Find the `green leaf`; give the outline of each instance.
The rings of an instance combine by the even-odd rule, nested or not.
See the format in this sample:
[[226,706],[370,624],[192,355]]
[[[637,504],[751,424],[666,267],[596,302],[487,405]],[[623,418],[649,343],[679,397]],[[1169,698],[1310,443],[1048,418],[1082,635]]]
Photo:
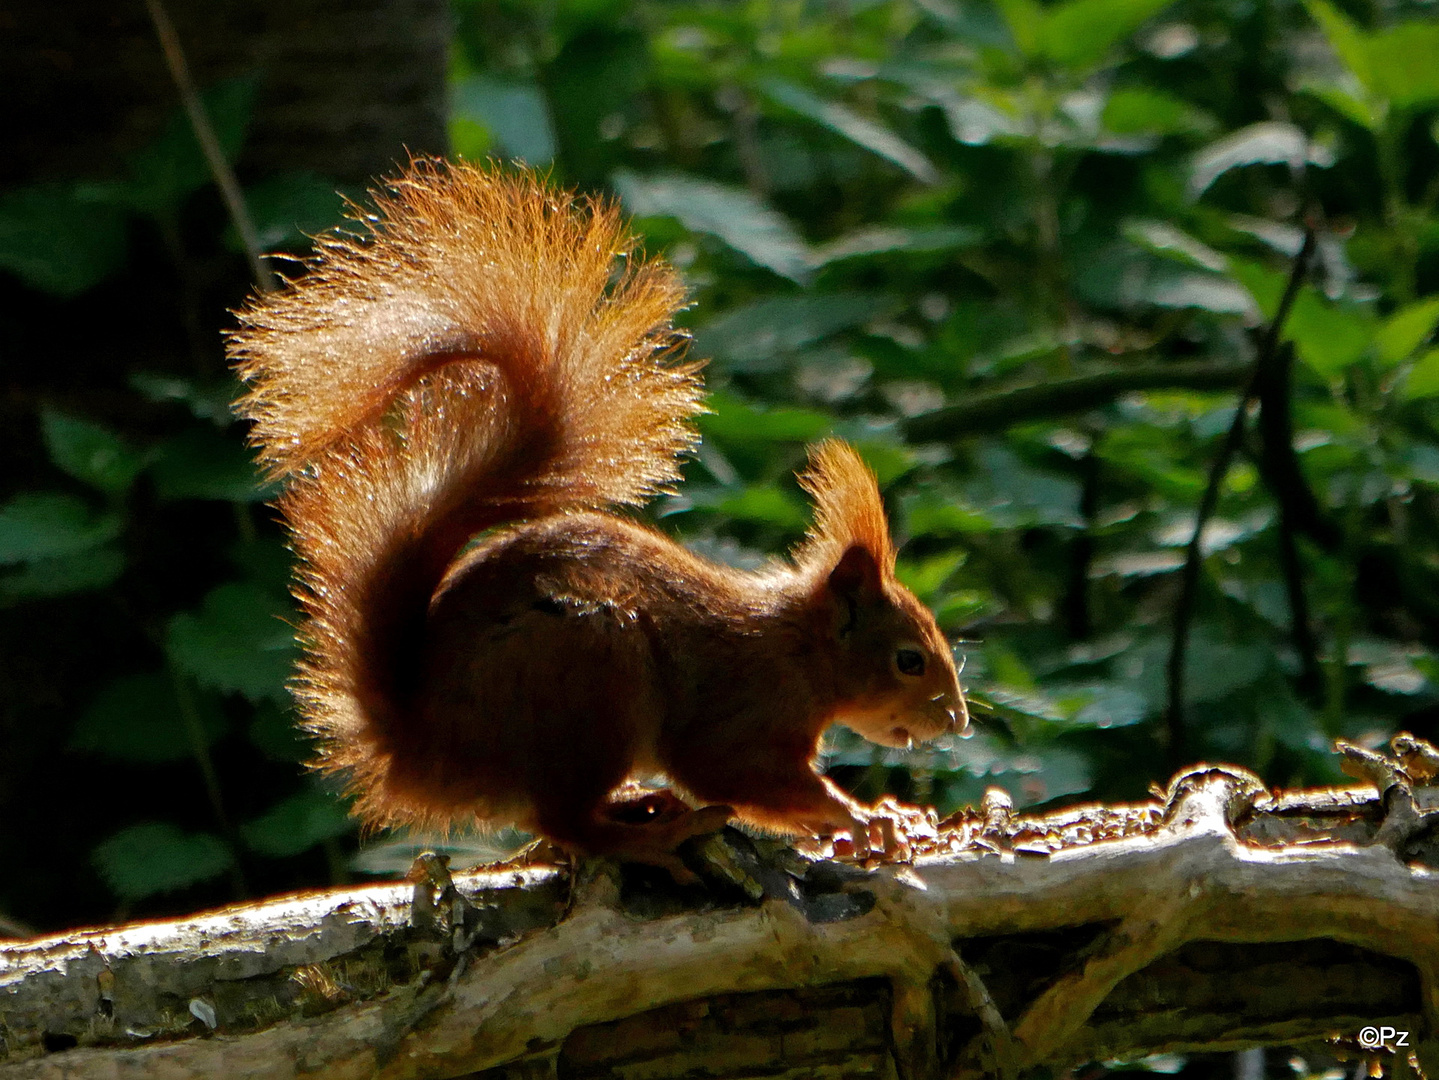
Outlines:
[[1010,642],[1002,638],[989,638],[977,652],[983,664],[982,671],[987,680],[995,687],[999,687],[1011,694],[1038,694],[1038,684],[1031,667]]
[[1144,285],[1136,299],[1164,308],[1176,309],[1193,308],[1223,314],[1251,314],[1255,309],[1252,299],[1242,286],[1223,276],[1208,273],[1172,272],[1157,273]]
[[1307,400],[1299,399],[1294,402],[1294,421],[1296,429],[1322,433],[1327,439],[1314,445],[1321,446],[1328,444],[1328,436],[1355,445],[1368,445],[1372,438],[1370,421],[1348,405],[1334,400]]
[[[313,173],[297,172],[272,176],[246,189],[245,196],[256,229],[261,250],[269,252],[279,249],[310,248],[310,237],[342,224],[344,211],[344,201],[334,182]],[[240,250],[240,238],[232,226],[227,232],[227,242],[232,250]]]
[[[915,467],[917,456],[913,450],[904,443],[861,436],[847,439],[859,453],[864,462],[875,475],[879,485],[883,488]],[[846,433],[840,430],[839,435],[845,438]]]
[[1033,0],[998,0],[998,5],[1009,28],[1013,40],[1020,53],[1026,56],[1035,56],[1039,54],[1042,33],[1044,28],[1044,10]]
[[116,272],[124,264],[127,242],[124,213],[115,206],[86,201],[73,186],[50,185],[13,190],[0,196],[0,268],[12,272],[32,288],[66,298],[88,290]]
[[1350,87],[1315,83],[1309,83],[1302,87],[1303,91],[1319,99],[1336,112],[1358,125],[1373,131],[1378,131],[1382,125],[1388,111],[1381,103],[1351,91]]
[[1369,346],[1373,335],[1373,320],[1369,312],[1361,308],[1331,304],[1323,300],[1315,290],[1305,287],[1297,297],[1283,329],[1284,336],[1294,341],[1300,356],[1311,368],[1327,378],[1336,376],[1359,359]]
[[1214,130],[1217,124],[1213,117],[1180,98],[1149,88],[1135,87],[1116,90],[1108,98],[1102,116],[1105,129],[1116,134],[1152,134],[1156,135],[1203,134]]
[[1008,444],[987,440],[976,453],[976,467],[961,486],[967,506],[981,508],[990,520],[1015,529],[1042,525],[1079,527],[1084,523],[1079,511],[1080,485],[1070,477],[1037,469],[1027,464]]
[[695,350],[700,354],[723,359],[729,368],[749,372],[775,370],[787,362],[786,354],[849,328],[861,326],[893,308],[896,302],[889,297],[861,294],[819,294],[761,300],[729,311],[710,321],[695,331]]
[[1071,687],[1048,687],[1048,692],[1059,700],[1067,714],[1067,723],[1080,727],[1109,728],[1131,726],[1145,720],[1148,706],[1144,696],[1128,685],[1114,682],[1103,682]]
[[262,816],[240,826],[240,832],[247,845],[258,854],[274,858],[284,858],[300,854],[322,842],[355,831],[356,823],[337,799],[315,788],[307,788],[283,800]]
[[941,627],[960,627],[969,626],[997,615],[1006,607],[991,591],[978,589],[962,589],[936,596],[931,602],[935,619]]
[[1232,214],[1227,217],[1226,225],[1236,231],[1253,237],[1288,260],[1290,266],[1304,245],[1305,233],[1301,226],[1240,214]]
[[1156,254],[1195,268],[1215,273],[1223,273],[1227,267],[1227,261],[1221,254],[1170,223],[1145,219],[1132,219],[1123,225],[1123,234],[1126,239]]
[[1439,395],[1439,348],[1427,350],[1415,363],[1403,385],[1403,397],[1408,400],[1431,398]]
[[629,211],[638,216],[672,216],[691,231],[711,234],[758,265],[803,284],[810,276],[808,248],[789,220],[747,190],[675,173],[643,176],[622,169],[614,175],[614,183]]
[[147,372],[134,372],[129,376],[128,383],[150,402],[181,402],[195,418],[215,424],[226,425],[233,419],[232,404],[243,390],[240,383],[232,378],[199,381]]
[[846,106],[822,98],[801,87],[780,79],[768,79],[761,82],[761,88],[770,99],[816,122],[847,139],[898,166],[920,181],[931,184],[938,182],[939,173],[926,157],[898,136],[877,122],[857,114]]
[[[548,40],[560,45],[558,51],[535,59],[532,66],[541,66],[553,121],[566,172],[598,181],[621,159],[634,157],[623,137],[641,115],[653,115],[647,104],[652,86],[650,79],[651,52],[648,35],[640,28],[647,20],[635,18],[631,5],[624,8],[607,0],[593,6],[584,1],[572,8],[556,9],[555,32],[536,29],[537,37],[516,55],[532,55],[531,47],[549,51]],[[521,69],[532,64],[521,61]]]
[[[1207,519],[1201,543],[1202,553],[1207,556],[1230,548],[1262,532],[1272,524],[1272,514],[1261,509],[1236,520],[1217,516]],[[1170,519],[1152,535],[1153,542],[1162,546],[1187,547],[1193,536],[1194,524],[1192,513],[1186,512]],[[1232,480],[1242,477],[1240,472],[1226,478],[1226,485],[1241,491],[1251,489],[1256,478],[1251,475],[1234,484]]]
[[144,458],[129,447],[110,429],[93,422],[67,416],[47,407],[42,413],[42,432],[51,461],[64,472],[108,494],[117,495],[126,491],[144,464]]
[[[1096,454],[1111,465],[1119,475],[1127,474],[1154,488],[1160,497],[1187,502],[1198,497],[1205,487],[1205,477],[1196,469],[1176,456],[1160,433],[1152,426],[1127,425],[1110,428],[1095,445]],[[1122,573],[1142,572],[1144,559],[1119,564],[1116,568]],[[1172,568],[1161,563],[1153,566],[1150,572],[1160,572]]]
[[712,412],[699,418],[699,426],[705,437],[730,442],[810,442],[822,437],[832,429],[833,419],[824,413],[796,408],[783,408],[764,410],[748,404],[729,394],[715,393],[707,400]]
[[1142,579],[1171,573],[1180,569],[1186,562],[1182,551],[1141,551],[1137,552],[1119,552],[1096,559],[1090,574],[1097,577],[1112,576],[1128,579]]
[[96,513],[77,497],[58,493],[28,493],[19,495],[0,508],[0,565],[67,557],[90,551],[117,537],[122,530],[122,521],[118,515],[110,513]]
[[1439,101],[1439,25],[1431,21],[1409,21],[1380,32],[1369,39],[1368,46],[1377,91],[1397,109],[1413,110],[1427,107]]
[[1376,89],[1374,72],[1369,47],[1369,42],[1365,34],[1327,0],[1304,0],[1305,5],[1348,70],[1365,89],[1374,94]]
[[1439,485],[1439,447],[1431,444],[1412,444],[1396,455],[1402,466],[1400,475],[1424,484],[1434,486]]
[[1259,263],[1239,258],[1230,258],[1229,272],[1249,293],[1263,318],[1268,321],[1274,318],[1286,287],[1288,274],[1284,272],[1273,270]]
[[105,589],[119,578],[126,566],[125,554],[113,546],[104,546],[69,555],[26,562],[20,570],[0,576],[0,603],[7,606],[21,600]]
[[227,692],[238,692],[253,701],[268,700],[280,702],[287,700],[286,683],[293,665],[295,651],[294,630],[285,620],[294,616],[290,604],[247,582],[234,582],[217,587],[207,595],[198,613],[179,613],[171,619],[167,634],[167,651],[173,662],[203,685]]
[[233,854],[219,837],[203,833],[185,833],[173,825],[165,823],[148,823],[129,827],[105,840],[94,849],[92,859],[100,875],[113,892],[123,900],[134,901],[184,888],[219,876],[233,865]]
[[1394,312],[1383,322],[1374,335],[1374,343],[1377,356],[1384,365],[1390,367],[1407,358],[1429,338],[1439,321],[1439,296],[1433,296],[1412,303]]
[[[1272,654],[1267,644],[1253,643],[1235,644],[1225,640],[1212,624],[1199,623],[1192,632],[1186,663],[1185,702],[1192,707],[1215,701],[1275,677]],[[1131,677],[1127,670],[1125,685],[1143,696],[1149,713],[1155,713],[1164,707],[1167,700],[1167,669],[1171,641],[1167,634],[1155,636],[1129,650],[1126,667],[1134,672]]]
[[942,587],[967,560],[967,553],[960,548],[917,559],[899,558],[896,563],[895,573],[900,582],[923,600],[927,600],[938,592]]
[[959,505],[951,498],[932,491],[908,494],[902,501],[905,528],[911,537],[947,537],[994,532],[997,526],[990,516],[981,510]]
[[983,100],[975,97],[952,95],[941,101],[950,128],[956,140],[967,145],[984,145],[992,142],[1022,138],[1032,129],[1013,101],[992,93],[993,100]]
[[555,158],[557,141],[545,94],[537,84],[525,82],[510,82],[479,75],[469,75],[451,88],[453,119],[477,123],[493,136],[505,156],[536,166],[546,165]]
[[448,124],[448,135],[451,157],[472,162],[482,162],[490,159],[496,154],[496,141],[491,131],[483,124],[467,116],[451,115]]
[[1333,164],[1333,155],[1323,148],[1311,143],[1303,131],[1293,124],[1277,121],[1266,121],[1250,125],[1216,141],[1195,155],[1191,162],[1187,191],[1191,198],[1198,198],[1224,173],[1235,168],[1256,164],[1287,164],[1295,168],[1305,164],[1326,167]]
[[[975,779],[970,785],[962,784],[957,795],[960,802],[977,802],[985,787],[998,786],[1009,793],[1018,807],[1026,807],[1088,790],[1094,785],[1090,765],[1083,754],[1067,747],[1030,740],[1018,747],[992,736],[981,733],[964,745],[959,764],[962,773]],[[1027,706],[1042,703],[1032,696],[996,695],[995,712],[1011,721],[1035,722],[1048,727],[1045,719],[1025,711]]]
[[733,519],[780,527],[792,531],[801,531],[808,525],[808,512],[799,499],[787,491],[772,485],[754,485],[734,494],[724,495],[713,504],[714,509]]
[[156,460],[151,470],[159,497],[169,500],[192,498],[242,502],[263,501],[273,496],[274,485],[263,484],[247,450],[239,439],[210,427],[194,427],[156,447]]
[[211,697],[196,697],[198,733],[186,721],[171,678],[163,674],[151,673],[125,676],[111,683],[101,691],[78,721],[70,744],[77,749],[102,753],[129,761],[160,763],[185,759],[194,752],[196,734],[208,745],[224,734],[227,726],[223,715]]
[[970,248],[978,245],[983,239],[982,231],[974,227],[941,225],[909,228],[878,225],[858,229],[816,248],[813,255],[814,266],[822,267],[849,260],[896,254],[942,253]]
[[1066,0],[1046,11],[1040,34],[1040,50],[1047,58],[1063,66],[1087,72],[1103,61],[1112,47],[1129,36],[1144,22],[1170,4],[1172,0]]
[[1357,109],[1343,108],[1346,114],[1365,122],[1360,116],[1368,114],[1367,127],[1376,128],[1384,113],[1380,102],[1405,110],[1422,108],[1439,101],[1439,26],[1430,21],[1411,20],[1373,34],[1364,32],[1326,0],[1306,0],[1306,5],[1344,64],[1366,91],[1369,99],[1364,105],[1362,115]]

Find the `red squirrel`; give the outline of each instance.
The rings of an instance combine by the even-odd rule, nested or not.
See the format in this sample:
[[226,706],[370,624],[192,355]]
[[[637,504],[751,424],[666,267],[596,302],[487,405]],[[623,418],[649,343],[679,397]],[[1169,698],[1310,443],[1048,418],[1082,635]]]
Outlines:
[[[731,818],[786,834],[849,835],[863,848],[867,810],[815,771],[818,739],[836,721],[890,747],[963,729],[968,718],[949,647],[929,611],[893,576],[895,554],[875,478],[850,446],[834,440],[815,446],[801,482],[815,502],[815,526],[789,560],[752,573],[712,563],[614,508],[639,505],[679,478],[677,460],[698,441],[691,419],[703,410],[700,364],[681,358],[686,339],[670,322],[685,298],[676,272],[660,260],[641,261],[614,205],[556,193],[531,174],[419,160],[359,217],[368,235],[324,234],[305,275],[243,307],[229,349],[248,391],[238,404],[269,475],[289,481],[280,502],[295,552],[305,654],[294,686],[304,727],[318,737],[318,768],[347,775],[357,815],[371,825],[515,824],[570,851],[672,865],[674,846]],[[686,795],[677,812],[637,815],[616,795],[628,780],[657,773]]]

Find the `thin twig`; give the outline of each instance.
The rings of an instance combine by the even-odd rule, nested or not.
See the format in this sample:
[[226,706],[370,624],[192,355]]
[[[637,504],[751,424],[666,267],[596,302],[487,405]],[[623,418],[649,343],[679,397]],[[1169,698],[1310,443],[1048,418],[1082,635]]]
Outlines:
[[226,159],[213,126],[193,82],[179,38],[161,0],[144,0],[169,70],[180,96],[192,129],[242,243],[257,286],[262,292],[277,288],[276,278],[263,262],[258,235],[233,169]]
[[1303,581],[1303,565],[1300,558],[1293,527],[1282,507],[1278,523],[1278,534],[1280,562],[1290,609],[1293,642],[1300,659],[1300,676],[1299,689],[1305,696],[1319,693],[1322,682],[1322,674],[1318,654],[1318,646],[1313,629]]
[[1139,366],[1111,368],[969,395],[965,401],[911,418],[902,424],[906,439],[912,442],[951,440],[981,432],[1004,430],[1020,422],[1070,415],[1110,403],[1121,394],[1136,391],[1173,388],[1225,390],[1243,385],[1252,368],[1248,364],[1200,362],[1150,363]]
[[1166,727],[1170,759],[1175,763],[1185,759],[1187,737],[1184,703],[1187,653],[1194,607],[1203,559],[1202,539],[1206,527],[1216,508],[1220,490],[1234,455],[1243,439],[1247,409],[1256,396],[1262,380],[1278,358],[1280,337],[1284,323],[1296,298],[1315,248],[1316,238],[1313,227],[1305,230],[1303,244],[1295,259],[1279,306],[1261,338],[1253,369],[1237,404],[1233,422],[1212,464],[1183,567],[1180,596],[1176,602],[1173,637],[1167,666],[1168,692]]
[[[1287,341],[1279,348],[1274,365],[1260,378],[1257,390],[1260,412],[1258,427],[1260,439],[1259,468],[1278,505],[1277,535],[1280,564],[1290,608],[1293,643],[1301,661],[1300,690],[1307,695],[1318,694],[1322,681],[1317,642],[1313,632],[1303,580],[1303,568],[1296,540],[1296,528],[1305,520],[1317,522],[1322,519],[1318,502],[1301,471],[1294,449],[1290,402],[1294,348]],[[1307,519],[1296,512],[1296,505],[1304,507]]]

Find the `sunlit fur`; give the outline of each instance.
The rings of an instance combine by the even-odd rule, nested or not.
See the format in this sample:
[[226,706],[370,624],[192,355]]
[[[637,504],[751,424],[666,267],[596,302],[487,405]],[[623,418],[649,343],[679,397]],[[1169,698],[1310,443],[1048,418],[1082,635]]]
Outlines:
[[[847,552],[863,551],[870,558],[844,597],[854,605],[855,623],[836,645],[847,658],[839,673],[842,702],[833,717],[876,743],[899,746],[934,737],[963,723],[967,716],[948,645],[929,612],[894,576],[895,551],[875,477],[852,447],[835,439],[811,448],[809,469],[800,476],[802,485],[815,501],[815,526],[794,556],[800,573],[812,576],[827,575],[832,593],[837,587],[832,574]],[[893,667],[895,651],[906,644],[914,646],[926,659],[925,674],[914,677],[904,676]],[[871,564],[875,575],[866,577]]]
[[[570,507],[638,504],[678,478],[677,457],[697,440],[689,419],[702,409],[698,365],[668,362],[680,340],[669,323],[684,294],[674,271],[657,260],[626,265],[616,280],[616,261],[634,254],[614,206],[590,200],[577,207],[533,176],[419,162],[361,215],[366,237],[323,236],[308,272],[295,287],[250,303],[229,343],[249,391],[238,409],[255,422],[251,435],[271,473],[293,478],[281,504],[298,557],[307,653],[296,688],[306,726],[321,738],[321,767],[349,771],[362,800],[386,762],[380,734],[400,721],[389,715],[410,672],[396,670],[423,631],[424,611],[445,567],[472,535],[498,523]],[[362,805],[366,817],[390,816]]]
[[[606,511],[642,502],[678,478],[677,459],[696,442],[691,418],[703,409],[698,365],[677,359],[683,340],[669,322],[684,299],[676,274],[662,262],[637,260],[613,205],[559,195],[531,175],[420,161],[354,218],[363,233],[322,237],[307,273],[278,294],[256,299],[242,311],[230,348],[249,391],[240,404],[266,469],[289,482],[281,504],[298,558],[305,655],[295,686],[304,725],[319,738],[318,768],[347,775],[359,815],[372,824],[520,823],[581,851],[654,850],[684,833],[640,840],[644,827],[604,820],[604,798],[630,775],[659,768],[698,801],[734,805],[744,819],[789,832],[852,827],[850,807],[809,769],[821,731],[835,719],[888,743],[929,736],[962,723],[963,704],[947,648],[930,615],[893,577],[894,552],[875,480],[851,448],[833,441],[817,448],[803,482],[816,501],[816,526],[791,562],[752,575],[708,563],[652,530]],[[896,673],[893,650],[905,642],[926,652],[924,678]]]
[[873,555],[887,582],[892,581],[895,552],[887,520],[874,475],[851,446],[838,440],[827,440],[811,448],[809,468],[799,476],[801,485],[815,502],[815,521],[806,541],[796,552],[795,559],[802,566],[833,567],[848,548],[857,544]]

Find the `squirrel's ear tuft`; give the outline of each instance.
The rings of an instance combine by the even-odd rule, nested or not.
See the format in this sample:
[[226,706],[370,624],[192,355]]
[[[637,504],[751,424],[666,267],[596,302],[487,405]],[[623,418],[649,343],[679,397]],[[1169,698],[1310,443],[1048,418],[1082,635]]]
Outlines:
[[863,580],[859,575],[867,566],[877,588],[892,578],[895,552],[875,477],[851,445],[838,440],[828,440],[811,448],[809,468],[800,477],[801,484],[815,501],[815,523],[806,540],[795,554],[800,565],[826,568],[840,580],[830,579],[837,589],[843,580],[858,584]]

